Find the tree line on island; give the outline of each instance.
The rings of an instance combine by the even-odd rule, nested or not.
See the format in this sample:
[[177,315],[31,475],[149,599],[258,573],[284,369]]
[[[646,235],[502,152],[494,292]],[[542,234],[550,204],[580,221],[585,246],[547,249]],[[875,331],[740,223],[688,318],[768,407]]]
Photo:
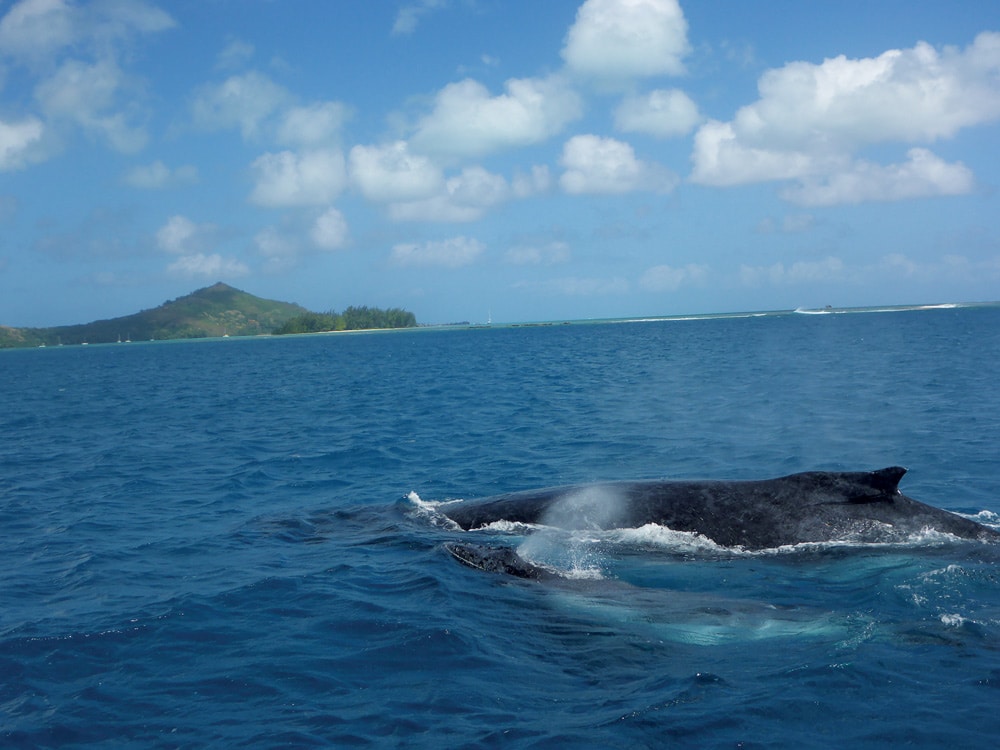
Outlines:
[[307,312],[293,317],[274,329],[273,334],[278,335],[335,331],[408,328],[417,326],[415,315],[411,312],[398,308],[383,309],[365,306],[350,306],[341,313],[331,311],[324,313]]

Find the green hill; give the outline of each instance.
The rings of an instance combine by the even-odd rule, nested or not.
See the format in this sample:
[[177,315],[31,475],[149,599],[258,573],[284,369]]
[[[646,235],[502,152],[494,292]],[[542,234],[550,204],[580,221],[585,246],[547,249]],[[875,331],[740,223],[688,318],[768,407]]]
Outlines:
[[0,326],[0,348],[64,344],[99,343],[133,340],[197,338],[227,335],[236,336],[268,334],[289,320],[309,312],[299,305],[260,298],[222,283],[217,283],[151,309],[127,316],[83,324],[48,328],[10,328]]

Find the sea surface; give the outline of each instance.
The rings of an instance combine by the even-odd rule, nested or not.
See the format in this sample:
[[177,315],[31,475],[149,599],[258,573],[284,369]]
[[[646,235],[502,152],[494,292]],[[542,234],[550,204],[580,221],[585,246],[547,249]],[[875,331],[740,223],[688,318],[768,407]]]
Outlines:
[[[1000,732],[1000,548],[926,533],[895,546],[834,543],[748,553],[661,528],[577,534],[499,528],[462,533],[434,510],[441,502],[551,485],[634,478],[768,478],[800,471],[909,467],[900,489],[917,499],[1000,526],[1000,307],[961,307],[847,314],[773,314],[757,316],[64,347],[0,352],[0,747],[216,748],[345,747],[661,748],[996,747]],[[527,581],[463,567],[444,548],[454,541],[514,545],[563,573],[552,581]]]

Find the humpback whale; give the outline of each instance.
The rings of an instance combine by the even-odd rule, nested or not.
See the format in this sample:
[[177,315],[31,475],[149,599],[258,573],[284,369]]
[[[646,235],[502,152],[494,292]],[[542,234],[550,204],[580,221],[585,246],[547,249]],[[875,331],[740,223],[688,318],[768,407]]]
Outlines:
[[[810,471],[767,480],[727,481],[659,480],[625,481],[547,488],[443,504],[437,509],[464,530],[478,529],[500,521],[548,526],[571,530],[636,528],[653,523],[675,530],[700,534],[721,546],[754,551],[804,543],[838,541],[869,542],[902,541],[928,529],[971,540],[1000,542],[1000,532],[962,516],[922,503],[903,494],[897,487],[907,469],[895,466],[873,471],[847,472]],[[534,578],[542,577],[541,571],[503,548],[451,543],[447,548],[459,561],[476,568]]]

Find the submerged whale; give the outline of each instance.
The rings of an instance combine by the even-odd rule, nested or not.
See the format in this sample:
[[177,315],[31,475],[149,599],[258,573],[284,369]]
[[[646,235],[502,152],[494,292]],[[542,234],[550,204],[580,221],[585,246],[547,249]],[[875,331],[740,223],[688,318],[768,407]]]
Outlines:
[[[532,490],[440,505],[437,509],[466,531],[502,521],[549,526],[570,530],[636,528],[653,523],[675,530],[700,534],[721,546],[754,551],[804,543],[839,541],[870,542],[901,541],[928,529],[971,540],[1000,542],[1000,532],[961,516],[920,502],[902,494],[897,486],[907,470],[901,467],[889,467],[874,471],[850,472],[805,472],[768,480],[728,481],[649,480],[613,482]],[[532,578],[542,574],[506,549],[453,543],[447,547],[458,560],[473,567]]]

